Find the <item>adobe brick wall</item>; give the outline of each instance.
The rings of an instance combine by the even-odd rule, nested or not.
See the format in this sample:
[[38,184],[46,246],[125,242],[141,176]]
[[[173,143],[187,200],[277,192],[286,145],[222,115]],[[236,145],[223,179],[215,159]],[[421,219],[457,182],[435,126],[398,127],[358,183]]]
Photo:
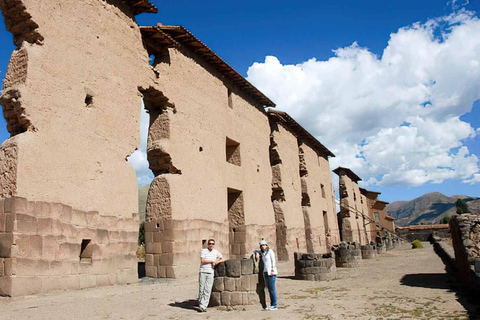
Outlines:
[[[97,212],[87,212],[78,210],[63,204],[38,201],[31,201],[18,197],[0,199],[0,263],[0,290],[0,296],[18,296],[50,292],[55,290],[80,289],[98,286],[133,283],[138,280],[136,251],[138,244],[138,216],[132,213],[131,218],[120,218],[101,215]],[[80,259],[81,245],[84,239],[90,240],[88,258]]]
[[209,306],[226,306],[247,305],[260,304],[263,287],[260,281],[261,273],[259,274],[258,266],[254,266],[254,261],[251,259],[237,259],[235,260],[228,260],[220,264],[215,267],[215,276]]
[[294,257],[295,261],[295,278],[300,280],[321,281],[333,279],[336,277],[336,271],[335,258],[330,254],[308,254],[296,252]]

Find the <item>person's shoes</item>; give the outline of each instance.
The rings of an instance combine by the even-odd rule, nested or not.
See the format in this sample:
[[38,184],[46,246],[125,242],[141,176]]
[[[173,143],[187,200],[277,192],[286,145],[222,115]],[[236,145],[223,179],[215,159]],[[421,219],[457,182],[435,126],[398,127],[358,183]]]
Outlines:
[[271,307],[272,306],[268,306],[264,308],[264,310],[269,311]]
[[207,309],[205,308],[201,308],[201,312],[207,312]]
[[270,306],[268,310],[271,311],[276,311],[279,309],[275,306]]

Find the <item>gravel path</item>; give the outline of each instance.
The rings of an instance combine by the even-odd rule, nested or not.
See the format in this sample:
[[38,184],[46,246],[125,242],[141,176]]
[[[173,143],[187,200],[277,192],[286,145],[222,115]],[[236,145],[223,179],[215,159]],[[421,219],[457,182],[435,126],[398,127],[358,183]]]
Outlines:
[[197,280],[153,280],[145,279],[135,285],[98,288],[79,291],[62,292],[21,298],[0,298],[0,319],[164,319],[353,319],[461,319],[476,318],[472,310],[476,309],[455,293],[455,283],[445,272],[445,268],[439,257],[434,253],[431,245],[425,242],[424,249],[413,250],[408,247],[379,255],[377,259],[362,261],[359,267],[354,269],[337,269],[337,280],[314,282],[294,280],[288,277],[292,271],[291,264],[281,264],[280,269],[280,277],[277,282],[279,297],[279,311],[264,311],[258,306],[236,307],[232,309],[221,309],[209,308],[208,313],[198,313],[192,309],[197,295]]

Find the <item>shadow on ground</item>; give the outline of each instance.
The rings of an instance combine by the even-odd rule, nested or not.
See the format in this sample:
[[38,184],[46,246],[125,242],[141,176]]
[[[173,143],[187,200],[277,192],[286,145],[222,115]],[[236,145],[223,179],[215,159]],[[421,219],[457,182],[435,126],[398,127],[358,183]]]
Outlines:
[[191,299],[180,302],[178,302],[170,303],[169,306],[185,309],[192,310],[197,310],[198,302],[198,300],[194,299]]
[[433,274],[424,273],[426,274],[406,274],[400,281],[401,285],[404,285],[412,287],[419,287],[435,289],[443,289],[456,294],[457,301],[464,307],[467,312],[470,319],[480,319],[480,301],[478,298],[478,292],[473,292],[463,287],[456,280],[453,275],[445,273]]

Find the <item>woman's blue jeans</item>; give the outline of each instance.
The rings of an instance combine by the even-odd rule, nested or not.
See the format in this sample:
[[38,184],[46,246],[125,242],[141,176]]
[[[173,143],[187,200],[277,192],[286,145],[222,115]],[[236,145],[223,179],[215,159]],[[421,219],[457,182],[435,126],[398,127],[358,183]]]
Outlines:
[[277,307],[277,302],[276,283],[276,275],[272,276],[269,276],[268,273],[264,272],[264,278],[266,282],[266,286],[267,286],[269,293],[270,296],[271,306],[276,307]]

